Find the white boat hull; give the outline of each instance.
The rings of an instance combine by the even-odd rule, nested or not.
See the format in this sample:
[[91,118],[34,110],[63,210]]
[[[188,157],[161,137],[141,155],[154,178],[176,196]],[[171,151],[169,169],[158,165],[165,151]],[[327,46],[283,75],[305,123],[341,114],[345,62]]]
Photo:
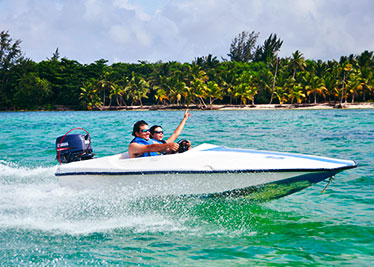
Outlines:
[[145,196],[188,195],[220,196],[231,195],[250,195],[256,192],[270,191],[267,198],[274,198],[289,194],[321,181],[343,170],[356,167],[355,161],[350,161],[296,154],[264,151],[233,149],[205,144],[182,154],[143,158],[129,159],[122,154],[106,157],[61,165],[56,172],[62,186],[68,186],[77,188],[98,187],[119,189],[129,194]]

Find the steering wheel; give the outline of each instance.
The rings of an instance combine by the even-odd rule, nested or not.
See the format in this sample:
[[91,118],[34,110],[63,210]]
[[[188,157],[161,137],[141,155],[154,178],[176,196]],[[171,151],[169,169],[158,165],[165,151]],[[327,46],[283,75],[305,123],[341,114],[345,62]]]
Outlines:
[[179,145],[178,153],[182,153],[187,151],[189,148],[190,147],[189,144],[188,140],[182,139],[184,140],[180,140],[176,143]]

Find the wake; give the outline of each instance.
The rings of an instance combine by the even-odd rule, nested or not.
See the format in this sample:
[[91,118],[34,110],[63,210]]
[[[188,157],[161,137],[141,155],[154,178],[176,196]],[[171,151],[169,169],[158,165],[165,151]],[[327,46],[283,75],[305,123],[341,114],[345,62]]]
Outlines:
[[58,166],[46,167],[41,167],[41,166],[33,168],[23,166],[19,166],[19,164],[11,162],[7,162],[3,160],[0,160],[0,184],[26,184],[39,183],[54,182],[58,182],[54,174]]

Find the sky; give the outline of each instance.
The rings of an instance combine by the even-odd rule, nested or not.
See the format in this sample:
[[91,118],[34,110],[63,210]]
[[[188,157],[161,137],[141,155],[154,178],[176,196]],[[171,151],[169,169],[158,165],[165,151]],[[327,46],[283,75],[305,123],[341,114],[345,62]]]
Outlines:
[[219,59],[228,59],[231,41],[243,31],[259,33],[257,44],[261,45],[273,32],[284,42],[279,53],[279,57],[289,57],[298,49],[306,59],[325,60],[335,59],[352,54],[359,54],[366,50],[374,51],[374,0],[368,0],[0,0],[0,31],[8,31],[13,40],[22,40],[21,48],[25,56],[37,62],[51,58],[58,47],[60,56],[86,64],[105,58],[110,63],[120,62],[135,63],[139,61],[155,62],[159,61],[166,62],[170,61],[191,62],[196,58],[211,54]]

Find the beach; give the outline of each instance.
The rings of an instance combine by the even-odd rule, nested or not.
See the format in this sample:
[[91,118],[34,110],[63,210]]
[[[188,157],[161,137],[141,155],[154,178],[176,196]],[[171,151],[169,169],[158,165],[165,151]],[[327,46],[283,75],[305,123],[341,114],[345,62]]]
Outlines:
[[314,110],[323,109],[365,109],[374,108],[374,103],[356,103],[358,104],[345,103],[340,106],[337,103],[336,105],[325,103],[323,104],[302,104],[298,105],[292,104],[285,104],[281,105],[277,104],[260,104],[253,106],[247,105],[242,107],[240,106],[233,107],[229,106],[221,105],[223,106],[217,106],[218,111],[219,110],[229,110],[231,109],[236,110],[234,109],[242,110],[240,109],[247,110],[256,109],[260,110],[264,110],[269,109],[269,110],[280,109],[299,109],[306,110],[310,109]]
[[205,107],[194,105],[187,106],[167,105],[146,105],[140,106],[134,105],[125,107],[111,106],[104,106],[99,110],[144,110],[177,110],[189,108],[191,110],[291,110],[314,110],[337,109],[374,109],[374,103],[346,103],[340,104],[318,103],[316,104],[285,104],[281,105],[277,104],[266,104],[244,105],[208,105]]

